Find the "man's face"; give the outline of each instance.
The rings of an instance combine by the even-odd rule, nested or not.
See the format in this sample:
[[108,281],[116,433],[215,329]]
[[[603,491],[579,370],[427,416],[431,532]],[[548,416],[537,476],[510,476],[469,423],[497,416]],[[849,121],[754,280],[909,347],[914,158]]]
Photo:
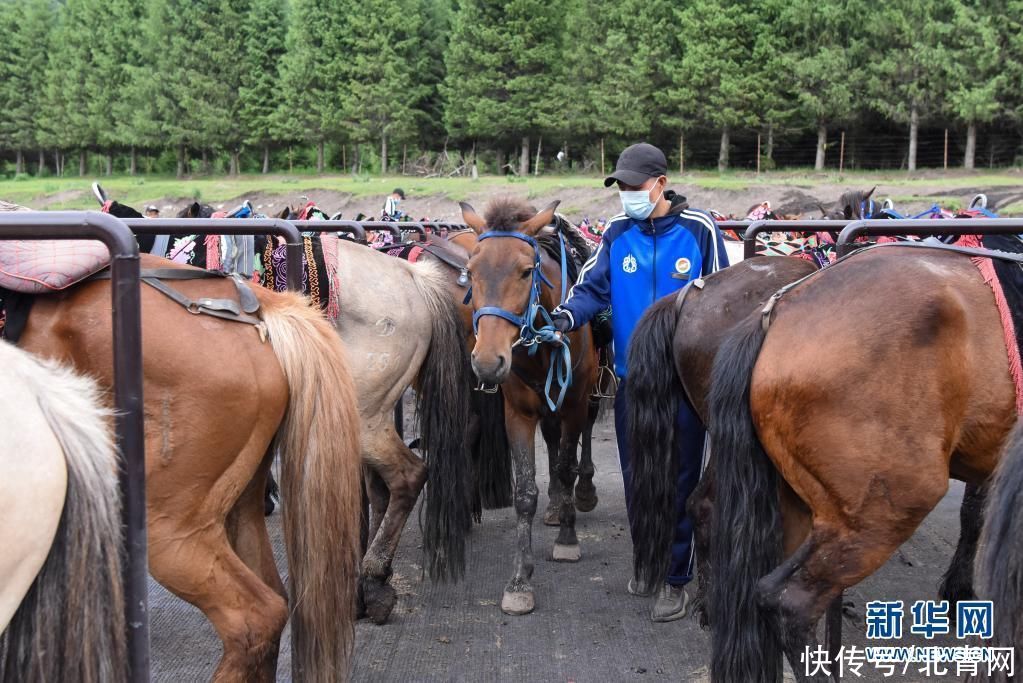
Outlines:
[[661,176],[654,178],[650,178],[641,185],[635,186],[626,184],[621,181],[617,181],[619,191],[636,191],[647,190],[650,195],[651,201],[656,202],[662,193],[667,180],[665,176]]
[[150,210],[146,211],[146,217],[151,218],[155,218],[159,217],[159,211],[157,210]]

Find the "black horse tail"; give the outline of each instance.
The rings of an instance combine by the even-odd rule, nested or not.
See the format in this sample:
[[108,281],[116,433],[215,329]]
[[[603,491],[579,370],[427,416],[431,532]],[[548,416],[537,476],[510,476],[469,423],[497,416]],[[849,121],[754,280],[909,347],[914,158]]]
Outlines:
[[[474,392],[473,405],[479,420],[479,434],[473,446],[473,457],[476,464],[478,491],[483,509],[498,509],[510,507],[512,503],[513,480],[509,445],[505,428],[503,394],[499,389],[496,393]],[[469,377],[473,377],[471,367],[468,367]]]
[[750,401],[751,376],[766,335],[758,312],[740,324],[719,350],[713,366],[709,402],[711,451],[714,455],[716,502],[711,531],[710,563],[715,569],[709,598],[712,638],[711,679],[717,681],[775,682],[781,680],[782,648],[776,616],[760,608],[757,582],[777,567],[781,560],[781,522],[777,472],[764,450],[753,425]]
[[446,274],[440,272],[434,264],[424,263],[413,266],[413,277],[430,315],[432,325],[430,346],[419,374],[416,395],[416,409],[421,449],[428,468],[427,482],[421,520],[426,569],[431,578],[439,580],[459,580],[465,571],[465,538],[472,525],[472,463],[465,437],[470,418],[470,385],[465,380],[465,369],[469,364],[461,318],[449,294]]
[[640,320],[631,338],[628,354],[629,375],[626,382],[628,439],[631,461],[631,497],[635,577],[649,586],[661,585],[667,573],[675,528],[676,490],[678,467],[675,451],[675,424],[684,393],[675,365],[673,343],[679,312],[674,296],[663,298],[650,307]]
[[1014,647],[1018,661],[1023,625],[1020,609],[1023,604],[1023,516],[1023,422],[1019,422],[1011,435],[990,488],[986,513],[986,521],[980,540],[980,547],[976,560],[975,572],[978,580],[978,594],[996,605],[992,641],[984,644],[994,647]]

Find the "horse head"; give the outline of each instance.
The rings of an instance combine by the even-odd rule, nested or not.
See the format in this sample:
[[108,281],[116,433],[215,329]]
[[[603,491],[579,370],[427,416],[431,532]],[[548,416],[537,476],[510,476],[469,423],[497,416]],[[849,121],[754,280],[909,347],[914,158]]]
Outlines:
[[214,211],[212,206],[205,204],[201,204],[197,201],[188,205],[177,213],[177,218],[207,218],[211,217]]
[[478,239],[467,266],[471,284],[470,296],[473,310],[476,341],[472,356],[472,366],[479,379],[486,384],[501,384],[507,377],[512,367],[512,350],[519,340],[522,327],[539,292],[541,279],[541,253],[535,238],[554,218],[557,200],[538,212],[524,202],[510,197],[491,201],[482,218],[468,203],[460,203],[464,222],[477,233]]

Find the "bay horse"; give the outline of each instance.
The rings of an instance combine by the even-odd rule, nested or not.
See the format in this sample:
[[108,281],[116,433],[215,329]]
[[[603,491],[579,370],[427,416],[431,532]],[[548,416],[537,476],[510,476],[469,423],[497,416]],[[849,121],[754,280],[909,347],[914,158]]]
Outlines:
[[109,429],[110,412],[102,408],[99,387],[91,380],[49,362],[43,362],[6,342],[0,342],[0,417],[0,437],[5,447],[0,453],[0,492],[6,508],[0,519],[0,540],[6,550],[0,560],[0,681],[127,681],[126,650],[120,548],[122,538],[116,452]]
[[[488,434],[496,433],[499,439],[480,442],[479,468],[485,507],[506,507],[511,505],[510,494],[511,480],[510,459],[486,454],[507,451],[507,438],[504,432],[503,415],[503,398],[500,386],[495,393],[477,392],[481,425],[479,433],[480,440],[488,440]],[[592,395],[588,405],[587,420],[581,437],[580,452],[575,488],[572,492],[576,509],[581,512],[589,512],[596,508],[598,497],[594,483],[595,469],[592,457],[592,431],[600,412],[600,400]],[[478,236],[474,229],[468,228],[463,230],[449,233],[447,239],[431,235],[429,242],[450,250],[453,246],[466,262],[476,246]],[[549,473],[555,472],[559,449],[561,424],[557,414],[549,413],[541,419],[541,431],[548,454]],[[591,246],[584,236],[559,214],[555,214],[554,223],[583,262],[589,257]],[[475,343],[472,320],[474,308],[464,300],[466,290],[456,280],[451,283],[452,296],[459,306],[470,354]],[[544,525],[559,526],[561,498],[564,494],[559,478],[551,475],[548,490],[548,506],[543,516]],[[487,505],[486,501],[505,500],[492,492],[508,489],[508,501],[502,505]],[[492,418],[500,409],[500,424],[496,423]],[[423,257],[431,258],[428,251]]]
[[[157,581],[204,612],[221,638],[224,653],[213,676],[216,681],[274,681],[281,632],[291,616],[294,678],[309,681],[334,681],[347,676],[354,637],[355,598],[359,567],[360,494],[359,423],[354,385],[340,338],[303,297],[252,287],[265,337],[253,326],[192,313],[151,287],[141,287],[149,569]],[[92,280],[35,301],[19,345],[28,351],[69,364],[96,378],[106,391],[112,387],[110,281]],[[289,571],[290,607],[276,566],[263,514],[263,494],[275,449],[282,455],[283,487],[288,499],[283,521]],[[172,287],[193,300],[203,297],[235,298],[237,288],[226,278],[175,281]],[[140,265],[147,269],[189,269],[145,254]]]
[[[714,510],[697,516],[710,523],[710,623],[714,641],[712,671],[715,680],[778,680],[781,649],[787,650],[794,669],[820,615],[834,597],[877,569],[911,533],[944,493],[950,474],[978,487],[984,484],[1014,417],[1015,398],[993,296],[972,264],[962,255],[888,247],[858,255],[811,276],[780,299],[768,334],[763,331],[760,307],[730,330],[715,357],[692,343],[709,329],[690,320],[684,337],[665,311],[677,304],[669,299],[657,303],[646,323],[647,358],[692,359],[679,367],[685,390],[711,427]],[[658,454],[656,419],[647,422],[645,479],[635,485],[644,510],[655,510],[671,497],[669,460]],[[636,559],[637,575],[655,580],[667,565],[659,522],[654,516],[641,524]],[[709,277],[704,291],[693,290],[681,310],[720,327],[724,300],[715,295],[705,304],[698,299],[714,289]],[[956,556],[961,579],[970,582],[966,529]],[[893,290],[914,303],[882,314],[880,303]],[[828,347],[828,368],[806,362]],[[942,591],[956,591],[951,568]],[[858,292],[856,297],[840,299],[842,287]],[[948,378],[949,393],[944,395],[938,372]],[[680,386],[663,386],[663,395],[681,392]],[[644,410],[660,411],[649,394]],[[777,633],[778,612],[786,631],[781,639]],[[647,374],[658,371],[636,359]],[[860,397],[870,395],[876,403],[865,405]],[[827,388],[846,385],[848,393]],[[825,426],[808,430],[807,421]]]
[[[476,339],[472,354],[472,367],[482,383],[503,386],[505,423],[512,456],[515,486],[514,502],[517,518],[517,542],[513,575],[504,591],[500,607],[506,614],[517,615],[532,612],[536,604],[530,580],[533,572],[532,527],[538,495],[535,479],[534,439],[537,425],[548,412],[557,412],[561,422],[559,456],[550,477],[557,477],[564,492],[572,492],[576,476],[576,448],[586,423],[588,400],[596,379],[596,361],[589,325],[569,335],[566,343],[571,354],[571,384],[566,386],[560,406],[550,407],[545,380],[557,353],[546,344],[535,346],[523,339],[523,329],[536,323],[537,305],[551,311],[560,302],[556,293],[569,285],[559,263],[540,244],[555,238],[541,232],[553,222],[556,202],[538,213],[523,202],[506,198],[492,201],[482,218],[469,204],[461,204],[463,219],[477,234],[477,242],[468,264]],[[571,495],[564,495],[559,508],[560,529],[552,554],[554,561],[576,562],[582,557],[575,529],[575,509]]]

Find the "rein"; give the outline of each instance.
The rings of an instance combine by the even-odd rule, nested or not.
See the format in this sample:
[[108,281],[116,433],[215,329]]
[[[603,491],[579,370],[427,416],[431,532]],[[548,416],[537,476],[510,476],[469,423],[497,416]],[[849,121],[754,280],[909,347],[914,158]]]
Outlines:
[[[519,337],[511,347],[523,346],[528,349],[528,354],[534,357],[541,344],[549,344],[555,347],[548,370],[543,396],[552,412],[556,412],[562,404],[572,380],[572,361],[569,340],[554,327],[551,315],[540,302],[541,283],[553,289],[553,285],[542,271],[542,252],[538,243],[533,237],[514,231],[490,231],[479,234],[478,241],[490,238],[513,238],[526,242],[534,249],[534,269],[528,297],[523,313],[518,314],[496,306],[483,306],[473,312],[473,333],[478,334],[478,322],[481,317],[489,315],[499,317],[520,328]],[[560,247],[561,287],[560,302],[564,302],[567,294],[567,250],[563,235],[559,232]],[[470,287],[463,302],[468,306],[472,300],[472,288]],[[556,381],[558,386],[558,394],[556,399],[551,398],[552,387]],[[543,323],[539,327],[536,323],[538,315]]]

